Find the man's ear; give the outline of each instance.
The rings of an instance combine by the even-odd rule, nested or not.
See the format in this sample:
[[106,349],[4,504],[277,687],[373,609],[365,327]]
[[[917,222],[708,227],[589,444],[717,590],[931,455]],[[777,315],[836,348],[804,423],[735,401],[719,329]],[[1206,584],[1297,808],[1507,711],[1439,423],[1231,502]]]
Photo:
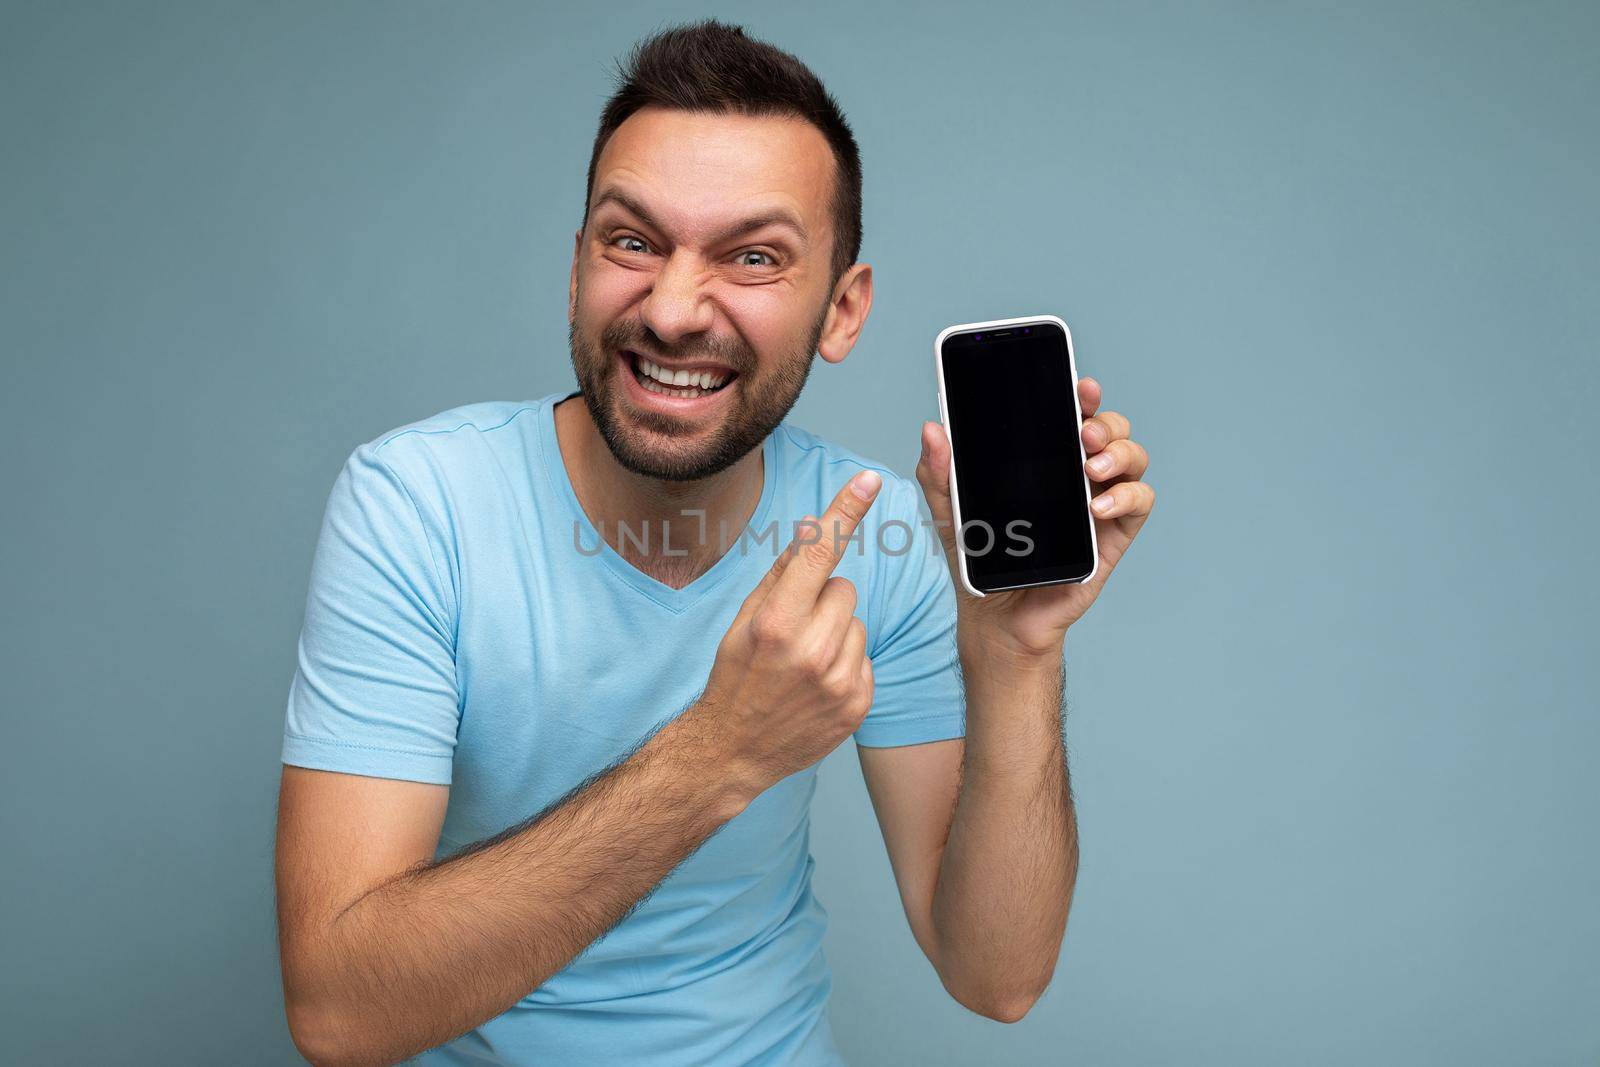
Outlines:
[[579,256],[581,252],[583,231],[581,227],[575,232],[575,242],[569,282],[569,325],[575,321],[577,307],[578,275]]
[[818,354],[829,363],[839,363],[848,355],[865,324],[872,302],[873,289],[872,268],[866,263],[856,263],[847,270],[835,285],[818,345]]

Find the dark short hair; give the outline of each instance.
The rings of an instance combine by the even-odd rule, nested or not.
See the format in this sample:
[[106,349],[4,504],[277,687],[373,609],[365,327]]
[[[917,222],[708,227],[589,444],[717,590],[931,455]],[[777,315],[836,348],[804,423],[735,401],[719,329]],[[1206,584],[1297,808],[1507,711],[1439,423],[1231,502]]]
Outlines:
[[584,216],[586,226],[598,159],[609,138],[626,119],[646,105],[700,112],[793,116],[809,122],[821,131],[834,154],[836,179],[832,207],[833,225],[832,276],[835,283],[859,256],[862,231],[861,165],[857,143],[840,107],[813,72],[794,55],[746,35],[742,27],[707,18],[700,22],[664,29],[635,44],[625,61],[618,64],[616,89],[604,106],[588,169]]

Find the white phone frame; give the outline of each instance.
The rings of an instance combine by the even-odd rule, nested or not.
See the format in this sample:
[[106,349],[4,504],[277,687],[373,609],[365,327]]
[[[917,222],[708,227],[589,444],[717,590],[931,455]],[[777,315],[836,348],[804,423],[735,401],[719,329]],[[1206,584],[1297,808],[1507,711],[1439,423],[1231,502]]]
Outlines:
[[[1059,326],[1065,336],[1072,388],[1073,424],[1077,429],[1076,437],[1079,454],[1079,474],[1084,480],[1085,501],[1091,499],[1092,493],[1085,467],[1086,455],[1082,439],[1082,413],[1078,393],[1078,379],[1070,330],[1064,320],[1057,316],[1045,314],[959,324],[946,327],[936,337],[933,347],[941,421],[950,445],[950,462],[949,477],[956,538],[958,567],[962,585],[974,596],[982,597],[988,595],[974,587],[968,574],[966,554],[961,544],[962,522],[954,458],[956,444],[945,401],[945,385],[942,360],[942,345],[951,334],[988,329],[1049,323]],[[1088,515],[1091,554],[1094,562],[1089,573],[1082,578],[1037,584],[1079,584],[1090,581],[1098,570],[1098,548],[1094,516],[1091,511]],[[1025,585],[1006,588],[1030,588],[1034,585]]]

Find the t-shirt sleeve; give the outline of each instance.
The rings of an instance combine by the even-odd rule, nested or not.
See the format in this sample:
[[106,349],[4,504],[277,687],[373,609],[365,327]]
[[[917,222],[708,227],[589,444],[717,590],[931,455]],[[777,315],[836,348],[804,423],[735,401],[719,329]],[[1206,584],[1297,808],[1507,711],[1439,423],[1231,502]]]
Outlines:
[[440,556],[445,548],[440,523],[425,519],[409,487],[370,442],[351,453],[330,494],[313,560],[303,625],[297,647],[297,665],[289,694],[281,762],[301,767],[449,785],[459,716],[459,697],[455,664],[456,595]]
[[878,540],[868,545],[876,567],[871,609],[876,611],[875,640],[869,652],[874,666],[874,704],[854,734],[858,744],[870,747],[891,747],[961,737],[965,734],[964,693],[958,669],[955,593],[942,548],[920,506],[921,493],[915,482],[896,477],[887,480],[879,504],[888,504],[868,535]]

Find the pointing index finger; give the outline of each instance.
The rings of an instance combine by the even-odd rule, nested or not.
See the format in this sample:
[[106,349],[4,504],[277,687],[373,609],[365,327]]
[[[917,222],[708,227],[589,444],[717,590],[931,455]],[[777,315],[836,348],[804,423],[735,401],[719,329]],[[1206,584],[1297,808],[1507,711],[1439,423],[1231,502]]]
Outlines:
[[788,604],[798,611],[809,612],[825,583],[837,565],[856,527],[870,508],[882,485],[882,477],[875,471],[868,469],[859,472],[840,490],[820,519],[822,535],[813,542],[801,546],[773,587],[768,600]]

